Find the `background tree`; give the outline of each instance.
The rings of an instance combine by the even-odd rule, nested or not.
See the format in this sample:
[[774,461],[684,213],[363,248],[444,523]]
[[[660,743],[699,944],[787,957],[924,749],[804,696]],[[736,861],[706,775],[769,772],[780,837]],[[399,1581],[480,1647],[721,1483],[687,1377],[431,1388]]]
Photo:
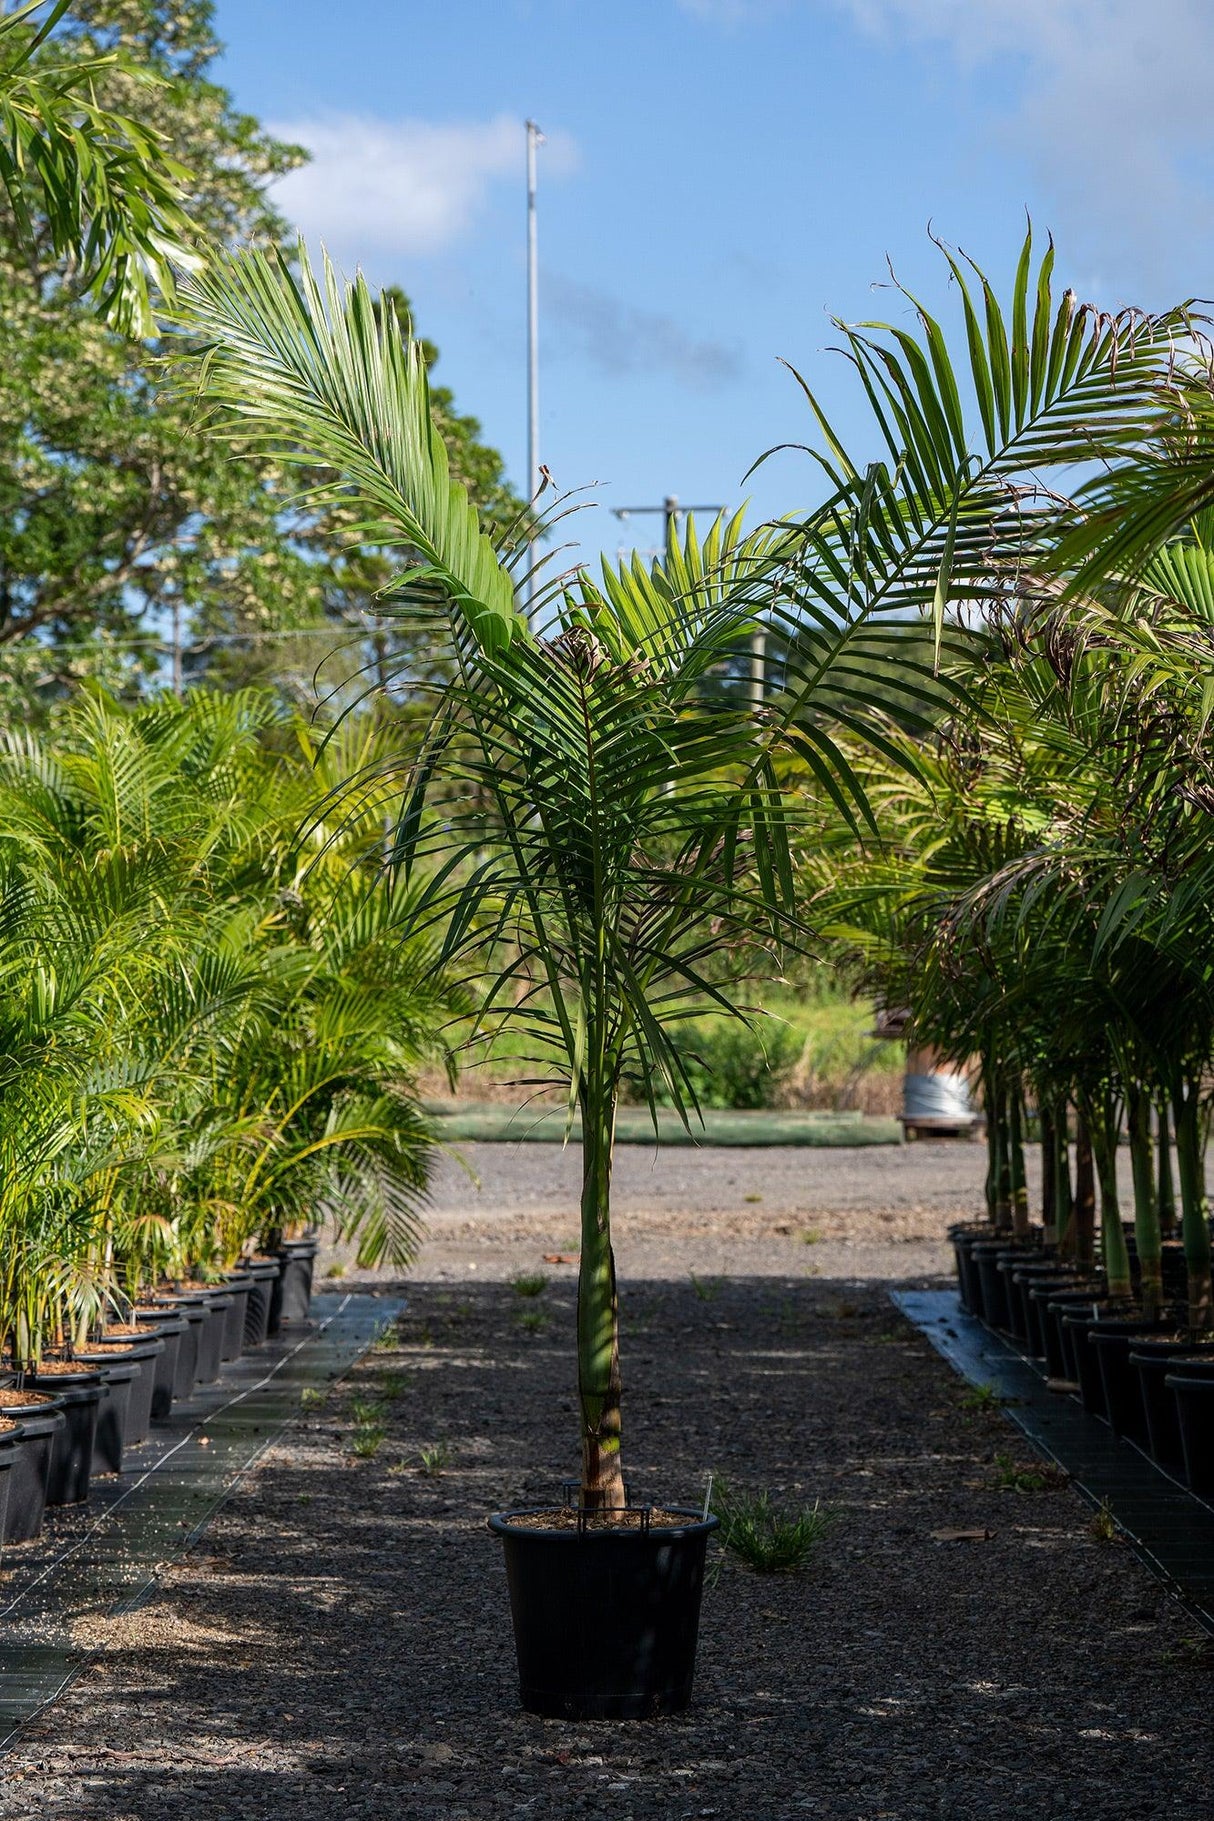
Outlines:
[[[188,410],[155,393],[158,345],[126,338],[100,320],[89,272],[62,242],[53,211],[36,181],[0,208],[0,649],[36,638],[38,650],[4,666],[11,709],[61,693],[86,673],[131,690],[180,649],[183,675],[235,684],[266,679],[309,701],[317,664],[343,646],[321,679],[331,690],[377,655],[365,642],[367,610],[390,570],[376,555],[344,556],[347,527],[339,502],[320,516],[291,508],[278,463],[266,460],[233,465],[196,433]],[[210,0],[78,0],[30,59],[31,82],[85,71],[96,95],[180,169],[182,204],[203,240],[224,247],[255,244],[292,249],[293,233],[267,196],[267,184],[307,156],[266,133],[211,77],[217,46]],[[479,426],[440,391],[437,397],[454,466],[497,517],[513,517],[521,506],[506,486],[501,458],[479,441]]]

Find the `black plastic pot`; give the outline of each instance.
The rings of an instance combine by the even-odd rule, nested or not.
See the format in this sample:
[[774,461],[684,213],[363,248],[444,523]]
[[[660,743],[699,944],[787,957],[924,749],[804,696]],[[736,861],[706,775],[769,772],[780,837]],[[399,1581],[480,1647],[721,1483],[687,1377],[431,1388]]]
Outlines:
[[135,1350],[134,1344],[127,1350],[117,1343],[107,1347],[81,1351],[75,1356],[81,1363],[99,1370],[108,1393],[98,1411],[91,1466],[92,1475],[119,1474],[121,1469],[132,1391],[143,1375],[140,1361],[132,1356]]
[[1081,1402],[1086,1413],[1108,1421],[1107,1402],[1099,1355],[1088,1343],[1088,1336],[1098,1324],[1111,1322],[1117,1327],[1127,1318],[1109,1309],[1107,1304],[1094,1306],[1087,1299],[1072,1311],[1063,1313],[1061,1323],[1073,1369],[1072,1376],[1079,1386]]
[[188,1298],[176,1296],[163,1302],[160,1307],[180,1317],[187,1324],[179,1339],[172,1390],[173,1401],[188,1401],[192,1395],[197,1379],[202,1333],[209,1314],[202,1298]]
[[975,1311],[989,1326],[1006,1331],[1010,1325],[1010,1313],[1007,1294],[1007,1278],[998,1270],[999,1260],[1008,1252],[1007,1240],[980,1240],[972,1246],[970,1255],[974,1269],[974,1279],[978,1294],[978,1304]]
[[65,1425],[57,1434],[52,1454],[46,1497],[48,1507],[86,1503],[89,1493],[93,1455],[100,1408],[108,1393],[101,1371],[93,1367],[76,1372],[48,1375],[45,1379],[33,1374],[31,1382],[37,1388],[49,1391],[62,1403]]
[[1196,1494],[1207,1497],[1214,1495],[1214,1372],[1209,1376],[1195,1376],[1185,1370],[1166,1376],[1165,1385],[1175,1399],[1180,1430],[1186,1480]]
[[21,1410],[18,1418],[22,1432],[10,1481],[5,1523],[5,1543],[12,1544],[35,1540],[42,1533],[51,1467],[57,1440],[65,1425],[66,1418],[61,1404],[53,1400],[42,1406]]
[[251,1274],[246,1271],[228,1273],[224,1283],[224,1291],[231,1299],[225,1318],[221,1357],[222,1362],[229,1363],[239,1358],[243,1350],[248,1301],[253,1282]]
[[309,1237],[285,1242],[279,1249],[281,1268],[278,1280],[273,1284],[267,1332],[271,1335],[277,1333],[280,1327],[300,1324],[308,1321],[315,1259],[319,1248],[318,1239]]
[[5,1520],[5,1542],[17,1543],[36,1539],[42,1531],[51,1464],[57,1438],[66,1421],[60,1400],[45,1394],[37,1394],[28,1405],[6,1406],[4,1414],[19,1423],[21,1433],[16,1446],[16,1455],[8,1488],[8,1503]]
[[281,1260],[255,1260],[248,1262],[246,1267],[253,1281],[247,1300],[244,1340],[245,1347],[257,1347],[267,1340],[273,1288],[281,1273]]
[[218,1378],[221,1368],[222,1353],[228,1313],[233,1300],[224,1290],[212,1293],[208,1292],[204,1298],[206,1321],[200,1333],[196,1380],[200,1384],[210,1384]]
[[[1058,1352],[1063,1368],[1062,1377],[1080,1383],[1079,1366],[1077,1362],[1075,1340],[1084,1331],[1078,1326],[1072,1326],[1069,1318],[1074,1317],[1077,1323],[1089,1322],[1094,1319],[1104,1299],[1103,1286],[1089,1290],[1085,1283],[1072,1290],[1061,1290],[1050,1296],[1046,1304],[1045,1327],[1054,1329]],[[1098,1366],[1093,1363],[1098,1382]],[[1047,1346],[1047,1359],[1052,1356]]]
[[1146,1417],[1138,1372],[1130,1365],[1130,1356],[1140,1341],[1159,1329],[1158,1323],[1127,1318],[1096,1321],[1089,1329],[1087,1343],[1098,1359],[1104,1394],[1105,1416],[1115,1436],[1127,1438],[1145,1449],[1149,1446]]
[[1152,1341],[1148,1338],[1135,1344],[1130,1353],[1130,1365],[1137,1372],[1146,1422],[1149,1452],[1160,1466],[1174,1472],[1183,1472],[1184,1462],[1178,1415],[1174,1398],[1168,1390],[1165,1381],[1169,1373],[1188,1370],[1192,1356],[1208,1357],[1214,1368],[1214,1345],[1196,1348],[1186,1340]]
[[[147,1441],[160,1365],[166,1349],[166,1341],[155,1327],[146,1327],[144,1331],[134,1336],[126,1335],[103,1336],[89,1343],[88,1357],[102,1360],[113,1347],[121,1360],[140,1366],[139,1375],[131,1381],[123,1412],[122,1449],[133,1448]],[[171,1403],[171,1378],[167,1387],[168,1398]]]
[[1048,1376],[1057,1380],[1069,1380],[1074,1378],[1074,1364],[1064,1346],[1058,1315],[1060,1308],[1082,1308],[1085,1297],[1089,1306],[1103,1294],[1103,1284],[1075,1275],[1038,1281],[1028,1286],[1029,1327],[1036,1333],[1039,1343],[1038,1357],[1044,1358]]
[[972,1258],[972,1246],[980,1240],[993,1237],[989,1223],[958,1223],[949,1228],[949,1237],[953,1245],[958,1281],[958,1294],[962,1307],[969,1313],[977,1315],[981,1313],[980,1290],[976,1282],[976,1267]]
[[13,1422],[11,1427],[0,1430],[0,1545],[3,1541],[6,1533],[10,1489],[13,1484],[13,1475],[19,1464],[19,1446],[23,1436],[23,1426],[18,1422]]
[[515,1636],[522,1705],[527,1712],[570,1719],[635,1719],[684,1710],[691,1697],[707,1539],[719,1520],[687,1510],[685,1527],[587,1530],[527,1527],[515,1521],[529,1512],[507,1512],[490,1517],[490,1527],[503,1541]]
[[1061,1287],[1073,1281],[1074,1272],[1053,1260],[1028,1263],[1021,1262],[1004,1272],[1009,1281],[1009,1301],[1013,1310],[1014,1329],[1029,1357],[1040,1358],[1046,1352],[1036,1305],[1031,1301],[1031,1292],[1037,1287]]
[[[181,1340],[188,1335],[189,1326],[184,1317],[167,1308],[135,1311],[135,1320],[163,1342],[163,1350],[156,1361],[150,1396],[150,1420],[163,1421],[169,1416],[173,1402]],[[138,1439],[146,1439],[146,1430]]]

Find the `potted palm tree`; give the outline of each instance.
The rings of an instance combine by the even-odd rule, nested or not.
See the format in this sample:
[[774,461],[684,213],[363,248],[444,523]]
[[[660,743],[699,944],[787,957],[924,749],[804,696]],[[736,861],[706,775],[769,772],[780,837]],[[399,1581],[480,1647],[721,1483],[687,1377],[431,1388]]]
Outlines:
[[[326,474],[322,494],[341,497],[370,541],[402,551],[400,586],[416,624],[427,611],[448,647],[449,671],[424,737],[392,761],[401,795],[388,864],[392,876],[417,881],[416,914],[444,929],[444,960],[475,962],[483,974],[484,1022],[500,1017],[528,1038],[522,1049],[561,1081],[583,1162],[576,1358],[581,1466],[577,1505],[498,1515],[493,1524],[506,1543],[524,1703],[538,1712],[619,1716],[680,1707],[688,1699],[708,1517],[699,1509],[630,1509],[623,1479],[617,1281],[610,1222],[614,1113],[625,1081],[653,1107],[660,1091],[690,1121],[695,1093],[674,1034],[694,1011],[746,1016],[731,983],[755,957],[802,937],[791,868],[789,770],[811,778],[856,825],[868,811],[836,730],[872,733],[874,708],[913,730],[930,724],[947,692],[934,673],[932,644],[967,643],[944,606],[981,593],[1031,517],[1008,477],[1080,425],[1073,447],[1091,448],[1090,400],[1103,363],[1120,356],[1130,400],[1162,334],[1136,354],[1066,299],[1052,311],[1048,255],[1032,286],[1027,244],[1009,332],[987,287],[987,336],[972,313],[970,347],[990,453],[975,461],[963,434],[955,385],[942,414],[933,391],[944,358],[939,329],[924,317],[930,354],[893,362],[853,341],[872,396],[890,399],[889,434],[913,443],[913,459],[856,469],[827,426],[829,499],[808,522],[745,534],[736,520],[670,545],[662,562],[605,567],[601,586],[580,573],[540,590],[528,618],[515,597],[522,556],[494,545],[456,481],[430,415],[423,352],[366,286],[252,255],[182,282],[182,323],[192,352],[205,345],[201,387],[234,437]],[[766,628],[779,677],[753,691],[740,659],[758,625]],[[1031,373],[1023,317],[1036,297]],[[935,616],[935,638],[924,638],[923,611]]]

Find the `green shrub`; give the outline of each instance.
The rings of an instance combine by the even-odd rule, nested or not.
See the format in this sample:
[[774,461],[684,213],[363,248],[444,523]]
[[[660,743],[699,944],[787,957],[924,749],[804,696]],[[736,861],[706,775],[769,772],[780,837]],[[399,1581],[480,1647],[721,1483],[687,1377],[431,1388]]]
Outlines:
[[[690,1022],[677,1044],[700,1104],[704,1108],[752,1110],[774,1107],[800,1060],[804,1038],[788,1024],[774,1019],[760,1020],[757,1029],[724,1018]],[[668,1093],[658,1092],[659,1104],[670,1104]]]

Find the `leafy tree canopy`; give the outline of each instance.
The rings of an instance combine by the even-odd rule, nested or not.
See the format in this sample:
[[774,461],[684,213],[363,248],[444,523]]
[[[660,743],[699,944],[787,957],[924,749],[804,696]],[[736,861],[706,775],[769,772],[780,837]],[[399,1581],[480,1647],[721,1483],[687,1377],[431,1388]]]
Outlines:
[[[309,695],[316,666],[338,647],[349,647],[321,671],[332,687],[368,661],[366,610],[401,562],[373,551],[345,557],[346,530],[339,504],[320,516],[295,507],[297,480],[271,459],[233,462],[197,430],[190,407],[155,389],[159,347],[127,340],[106,326],[31,187],[32,241],[9,203],[0,198],[0,643],[6,649],[0,693],[20,713],[89,673],[131,687],[160,668],[174,631],[185,654],[184,672],[226,682],[276,681],[290,694]],[[98,99],[155,134],[185,170],[182,204],[202,234],[224,247],[257,244],[293,251],[292,231],[267,198],[266,185],[307,157],[237,109],[210,72],[217,53],[211,0],[78,0],[32,62],[33,71],[108,58],[94,78]],[[458,413],[451,392],[437,388],[434,403],[454,467],[499,524],[513,520],[522,506],[506,485],[500,456],[480,442],[477,420]]]

